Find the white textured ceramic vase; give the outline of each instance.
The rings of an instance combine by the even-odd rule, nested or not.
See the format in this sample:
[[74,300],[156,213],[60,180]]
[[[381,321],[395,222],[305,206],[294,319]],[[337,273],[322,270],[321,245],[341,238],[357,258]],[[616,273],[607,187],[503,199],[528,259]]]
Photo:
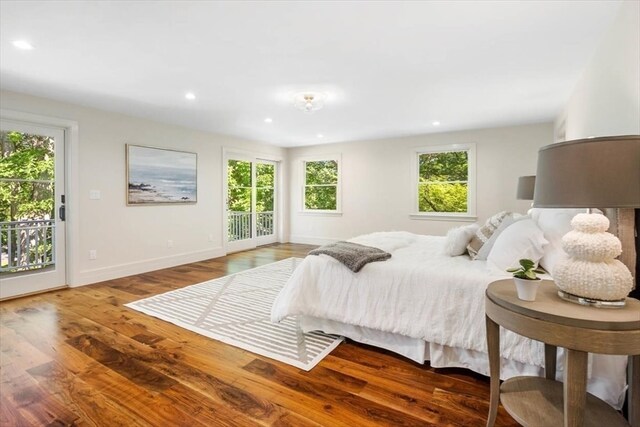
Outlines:
[[609,220],[601,214],[577,214],[571,222],[573,229],[562,238],[563,249],[569,255],[568,259],[558,262],[554,271],[554,280],[558,288],[568,293],[578,296],[597,300],[612,301],[624,299],[629,293],[633,286],[633,279],[627,267],[615,258],[621,254],[621,244],[618,238],[606,231],[609,227]]
[[540,279],[534,280],[523,279],[514,277],[518,298],[525,301],[535,301],[537,291],[541,281]]

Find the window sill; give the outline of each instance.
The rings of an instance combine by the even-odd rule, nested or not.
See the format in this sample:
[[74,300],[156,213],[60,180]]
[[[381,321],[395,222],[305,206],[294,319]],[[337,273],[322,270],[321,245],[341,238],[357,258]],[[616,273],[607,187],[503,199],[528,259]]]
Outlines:
[[316,210],[318,211],[310,210],[305,210],[303,211],[298,211],[299,216],[300,215],[311,216],[321,216],[334,217],[338,217],[342,216],[342,212],[336,211],[326,211]]
[[460,222],[474,222],[477,220],[477,216],[473,215],[463,214],[447,214],[425,213],[413,213],[409,215],[410,219],[421,220],[449,221]]

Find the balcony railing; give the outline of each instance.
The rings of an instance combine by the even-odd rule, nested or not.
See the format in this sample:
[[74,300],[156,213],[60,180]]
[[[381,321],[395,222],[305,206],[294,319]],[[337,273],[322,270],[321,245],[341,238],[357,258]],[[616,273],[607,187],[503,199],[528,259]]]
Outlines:
[[25,220],[21,221],[0,222],[0,240],[1,244],[0,259],[0,273],[25,271],[44,267],[55,264],[55,220]]
[[228,214],[228,241],[234,241],[243,240],[251,238],[251,212],[236,212],[230,211]]
[[258,212],[256,219],[256,227],[257,237],[269,236],[274,234],[274,212]]
[[[228,213],[228,242],[248,239],[252,237],[251,229],[252,225],[252,212],[238,212],[232,211]],[[260,237],[273,235],[274,231],[274,212],[260,212],[256,214],[256,233],[257,237]]]

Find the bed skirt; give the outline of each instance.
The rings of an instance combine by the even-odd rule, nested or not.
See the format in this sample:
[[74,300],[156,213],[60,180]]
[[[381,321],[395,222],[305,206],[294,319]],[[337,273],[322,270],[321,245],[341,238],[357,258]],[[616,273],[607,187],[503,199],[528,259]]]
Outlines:
[[[358,342],[382,348],[394,352],[419,363],[430,362],[430,366],[437,368],[466,368],[483,375],[489,376],[488,354],[482,352],[445,346],[406,336],[309,316],[299,316],[302,331],[320,330],[326,333],[344,336]],[[587,391],[602,399],[618,410],[622,408],[625,397],[627,356],[589,354],[589,370]],[[544,376],[544,368],[501,358],[501,379],[505,380],[517,376]],[[556,379],[562,382],[564,355],[563,349],[558,348]]]

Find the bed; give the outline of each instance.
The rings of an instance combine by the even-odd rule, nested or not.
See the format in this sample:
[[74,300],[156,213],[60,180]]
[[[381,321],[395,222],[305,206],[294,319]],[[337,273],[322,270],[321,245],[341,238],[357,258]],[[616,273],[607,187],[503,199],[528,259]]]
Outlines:
[[[301,262],[277,298],[272,308],[272,321],[278,321],[289,315],[297,315],[304,331],[320,330],[393,351],[419,363],[427,361],[434,367],[463,367],[484,375],[489,374],[484,323],[484,295],[486,287],[493,281],[510,276],[491,262],[471,259],[467,256],[449,256],[444,253],[445,237],[421,235],[404,232],[380,232],[349,239],[353,242],[382,249],[393,255],[388,261],[367,264],[360,272],[354,273],[338,261],[326,255],[308,256]],[[544,345],[501,328],[501,379],[522,375],[543,375]],[[589,355],[588,390],[619,410],[624,402],[627,357],[622,356]],[[557,377],[562,378],[563,354],[559,348]],[[550,240],[546,248],[552,250]]]

